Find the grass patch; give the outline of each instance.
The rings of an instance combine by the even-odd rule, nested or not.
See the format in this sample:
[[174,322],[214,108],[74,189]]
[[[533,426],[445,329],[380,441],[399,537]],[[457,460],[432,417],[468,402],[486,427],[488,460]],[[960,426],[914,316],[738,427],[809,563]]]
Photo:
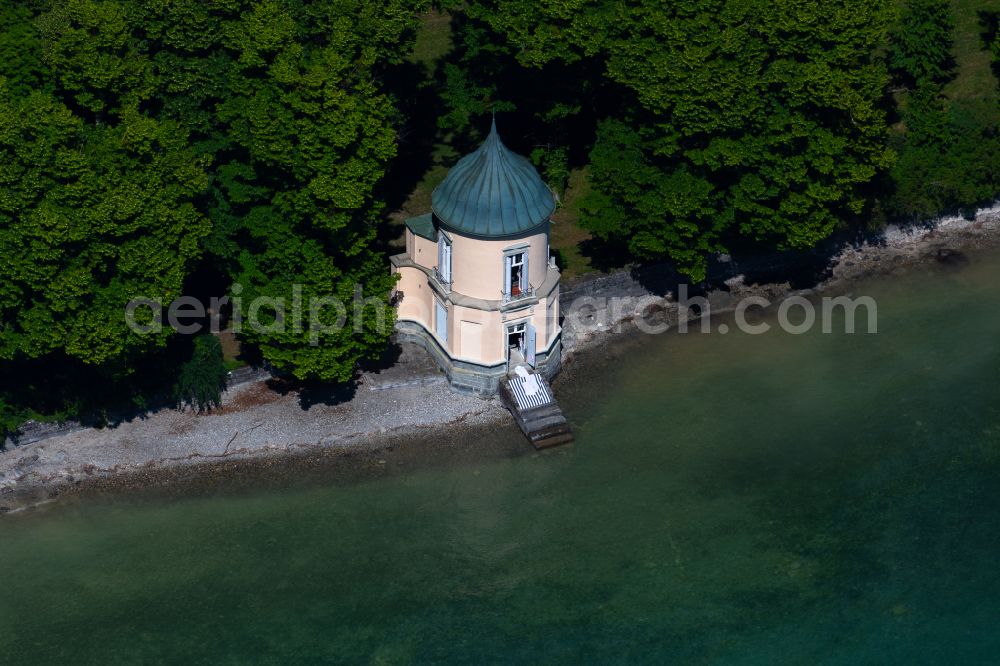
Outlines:
[[240,343],[238,339],[231,329],[227,329],[220,332],[218,335],[223,355],[223,363],[227,371],[231,371],[249,364],[241,358],[242,350]]
[[1000,0],[953,0],[952,5],[955,25],[953,50],[956,66],[956,77],[944,87],[945,96],[952,100],[979,100],[997,103],[1000,99],[1000,90],[991,68],[992,55],[988,44],[984,42],[984,33],[987,28],[982,21],[982,17],[991,13],[1000,13]]
[[412,62],[422,64],[427,70],[429,75],[433,74],[438,61],[446,55],[451,48],[451,17],[449,13],[432,9],[422,16],[415,38],[413,51],[407,59]]
[[228,359],[223,361],[223,365],[226,371],[231,372],[237,369],[248,366],[247,362],[241,359]]
[[390,247],[401,250],[405,246],[404,233],[406,219],[431,212],[431,193],[443,180],[448,173],[449,167],[438,164],[429,169],[401,207],[388,215],[388,223],[392,232],[393,238],[389,243]]
[[412,217],[430,212],[431,208],[431,197],[433,190],[445,179],[450,167],[436,162],[426,172],[421,180],[407,198],[402,207],[390,214],[390,219],[393,224],[402,225],[405,220]]
[[555,252],[564,277],[572,277],[595,270],[587,256],[582,253],[582,244],[591,238],[591,234],[581,228],[578,223],[580,215],[579,204],[590,188],[586,168],[571,170],[567,187],[560,206],[552,216],[550,247]]

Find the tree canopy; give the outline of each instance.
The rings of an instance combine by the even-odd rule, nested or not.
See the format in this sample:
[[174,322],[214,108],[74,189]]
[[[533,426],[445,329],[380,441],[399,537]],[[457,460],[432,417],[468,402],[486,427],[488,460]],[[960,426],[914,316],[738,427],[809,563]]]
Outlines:
[[593,61],[603,64],[603,76],[619,87],[620,106],[600,120],[590,156],[592,192],[582,224],[603,238],[623,240],[639,258],[669,257],[696,280],[704,277],[706,256],[737,236],[793,248],[812,247],[844,220],[861,214],[866,206],[865,189],[892,161],[881,102],[886,82],[886,67],[874,54],[885,39],[888,16],[886,3],[846,0],[835,2],[687,0],[672,3],[638,0],[625,4],[594,0],[571,3],[549,0],[541,2],[473,2],[469,12],[506,36],[523,66],[535,67]]
[[221,395],[226,385],[227,371],[224,364],[221,345],[218,338],[207,332],[194,338],[191,358],[182,365],[176,382],[173,388],[173,397],[180,407],[186,405],[200,412],[210,410],[221,405]]
[[164,343],[163,335],[140,336],[129,330],[123,314],[125,304],[139,296],[169,300],[181,294],[188,269],[200,253],[199,241],[209,233],[208,219],[194,207],[194,199],[207,186],[206,159],[195,154],[187,144],[185,131],[174,122],[160,122],[131,110],[122,112],[121,123],[101,126],[88,125],[54,96],[36,91],[17,98],[0,79],[0,254],[3,258],[3,279],[0,284],[0,358],[40,357],[58,350],[88,363],[104,363]]
[[[504,135],[533,160],[558,195],[573,175],[585,183],[577,222],[607,247],[626,248],[629,260],[670,260],[693,280],[702,280],[711,255],[733,249],[809,249],[840,228],[885,219],[921,219],[990,202],[1000,188],[1000,111],[994,73],[965,89],[955,54],[1000,51],[996,15],[979,11],[982,45],[956,41],[956,5],[945,0],[536,0],[445,0],[436,4],[450,12],[449,51],[435,58],[432,80],[404,81],[414,33],[428,0],[23,0],[0,9],[0,375],[78,376],[50,411],[69,414],[82,409],[78,394],[97,375],[138,395],[136,376],[161,373],[158,391],[184,386],[183,399],[210,406],[221,368],[215,338],[179,339],[168,329],[140,336],[125,324],[124,305],[137,296],[163,302],[199,290],[271,304],[253,314],[234,304],[235,325],[254,316],[265,328],[241,327],[240,342],[272,366],[299,379],[340,382],[352,379],[361,360],[381,354],[393,323],[386,303],[393,282],[378,234],[388,235],[384,196],[401,183],[386,183],[387,173],[420,175],[427,164],[405,164],[425,146],[443,142],[459,153],[474,146],[492,111],[502,113]],[[0,378],[0,425],[7,429],[32,410]],[[296,323],[295,310],[332,297],[347,307],[327,306]],[[435,137],[405,136],[418,113]]]
[[891,33],[889,57],[900,101],[900,124],[891,137],[900,156],[890,174],[894,190],[888,198],[889,208],[904,218],[926,219],[945,211],[970,212],[980,205],[994,199],[1000,186],[1000,139],[997,125],[999,117],[996,98],[990,99],[988,90],[975,91],[977,96],[963,96],[950,99],[945,93],[945,84],[954,78],[956,67],[952,54],[955,40],[951,3],[944,0],[909,0],[903,7]]
[[901,8],[899,20],[893,31],[888,61],[892,71],[900,80],[912,86],[922,82],[940,84],[952,77],[954,66],[952,51],[952,35],[954,24],[949,0],[908,0]]
[[[0,356],[40,356],[59,349],[92,363],[104,363],[165,340],[130,335],[121,312],[129,299],[140,295],[166,303],[180,294],[193,267],[202,256],[243,287],[244,297],[291,298],[291,284],[304,285],[305,296],[353,295],[355,284],[365,285],[366,295],[386,300],[392,284],[383,260],[372,249],[380,207],[373,190],[395,152],[394,104],[376,82],[379,68],[400,57],[400,47],[413,27],[419,3],[291,0],[162,3],[149,0],[69,0],[0,13],[1,49],[23,48],[27,57],[1,71],[11,79],[0,90],[0,145],[4,191],[0,206],[0,246],[6,255],[0,310],[4,323]],[[355,328],[351,309],[345,332],[310,346],[307,332],[245,333],[246,342],[260,346],[265,360],[300,377],[346,380],[360,358],[380,353],[388,332],[375,326],[369,306]]]

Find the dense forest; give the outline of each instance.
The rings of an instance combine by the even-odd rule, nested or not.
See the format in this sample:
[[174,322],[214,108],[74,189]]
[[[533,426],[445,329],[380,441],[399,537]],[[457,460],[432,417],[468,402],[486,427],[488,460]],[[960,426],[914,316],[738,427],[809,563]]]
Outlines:
[[309,344],[308,331],[241,332],[242,360],[224,359],[222,345],[212,333],[139,335],[126,325],[123,309],[132,298],[151,297],[164,304],[185,293],[202,297],[239,293],[245,299],[337,296],[349,302],[359,284],[367,296],[387,301],[392,285],[386,258],[407,207],[420,206],[435,176],[480,140],[493,112],[510,147],[529,155],[572,214],[565,221],[596,245],[634,261],[669,260],[693,281],[703,281],[710,256],[735,249],[809,249],[839,229],[869,229],[975,209],[1000,193],[1000,114],[996,75],[1000,8],[988,0],[675,0],[476,0],[434,3],[418,0],[13,0],[0,10],[0,435],[27,418],[105,418],[113,410],[165,400],[210,408],[232,364],[264,362],[301,382],[347,383],[364,361],[381,356],[389,338],[371,306],[347,313],[352,321],[318,345]]

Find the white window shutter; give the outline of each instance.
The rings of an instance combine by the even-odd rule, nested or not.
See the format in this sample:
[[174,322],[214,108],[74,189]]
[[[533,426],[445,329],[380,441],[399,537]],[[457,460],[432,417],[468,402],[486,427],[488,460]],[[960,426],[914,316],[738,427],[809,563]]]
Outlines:
[[504,257],[504,280],[503,293],[508,296],[511,292],[511,280],[512,258],[509,254]]
[[525,354],[527,363],[533,367],[536,365],[536,330],[533,324],[530,321],[527,325],[526,336],[526,354]]
[[436,331],[442,342],[447,343],[448,338],[447,323],[447,311],[443,304],[439,301],[435,300],[436,314]]

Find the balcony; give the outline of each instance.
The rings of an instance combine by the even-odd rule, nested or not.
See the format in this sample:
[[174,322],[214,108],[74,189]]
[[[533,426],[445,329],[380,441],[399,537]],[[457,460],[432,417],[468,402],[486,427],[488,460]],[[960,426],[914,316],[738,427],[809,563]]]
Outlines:
[[502,293],[501,303],[505,305],[522,300],[530,299],[535,297],[535,288],[529,284],[526,288],[522,289],[516,286],[512,287],[509,293]]
[[433,275],[434,279],[443,291],[445,293],[450,293],[452,284],[451,280],[445,280],[436,265],[433,269]]

